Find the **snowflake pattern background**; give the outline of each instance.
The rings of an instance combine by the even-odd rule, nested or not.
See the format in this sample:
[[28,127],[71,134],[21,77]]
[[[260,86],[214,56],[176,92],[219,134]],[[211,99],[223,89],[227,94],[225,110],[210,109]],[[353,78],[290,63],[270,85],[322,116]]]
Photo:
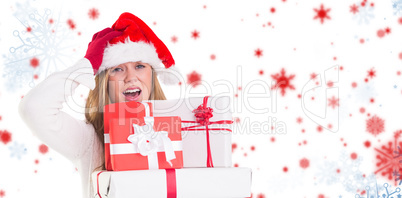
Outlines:
[[[321,198],[356,197],[369,197],[377,192],[381,196],[397,198],[395,181],[388,168],[384,176],[378,169],[386,165],[390,158],[381,157],[383,163],[379,167],[378,150],[393,140],[394,132],[402,129],[401,123],[397,119],[402,115],[402,52],[400,32],[402,28],[401,0],[379,1],[362,0],[349,2],[317,1],[229,1],[209,2],[198,0],[189,2],[182,0],[175,2],[117,0],[113,3],[72,0],[67,2],[59,0],[17,0],[13,2],[1,1],[0,6],[0,51],[1,55],[0,76],[0,161],[0,192],[0,198],[52,197],[56,194],[62,198],[81,196],[80,176],[75,166],[40,138],[34,135],[19,115],[18,104],[27,93],[51,74],[71,66],[84,56],[88,44],[94,33],[112,25],[121,13],[127,11],[134,13],[149,25],[170,50],[182,75],[181,82],[176,86],[161,85],[168,99],[209,95],[230,95],[233,105],[233,116],[236,120],[236,127],[232,134],[233,147],[232,158],[234,167],[249,167],[253,169],[252,197],[317,197]],[[377,135],[367,132],[367,120],[376,115],[384,121],[384,126],[376,129]],[[89,91],[80,86],[72,98],[83,103]],[[305,94],[303,88],[312,83],[312,94]],[[286,126],[286,132],[281,134],[276,131],[282,123]],[[312,110],[307,117],[307,112],[313,108],[324,111],[322,116]],[[72,111],[67,104],[61,110],[68,113]],[[34,59],[38,60],[39,66],[29,63]],[[59,193],[65,191],[65,186],[69,186],[69,193]],[[376,75],[367,76],[372,68]],[[79,119],[82,115],[70,114]],[[356,6],[351,13],[352,5]]]
[[392,7],[394,11],[394,15],[396,15],[401,16],[402,14],[402,0],[393,0],[392,3]]
[[[3,55],[4,61],[3,75],[1,76],[6,79],[4,84],[8,91],[13,92],[27,85],[31,88],[35,86],[35,75],[45,77],[56,71],[58,71],[72,64],[70,59],[72,55],[72,47],[71,43],[73,39],[72,32],[68,30],[67,26],[61,22],[61,18],[56,15],[49,9],[45,9],[41,11],[31,6],[28,1],[24,4],[16,3],[16,10],[13,15],[21,25],[21,29],[12,31],[12,35],[18,39],[19,43],[9,48],[9,53]],[[35,68],[30,65],[30,60],[34,58],[39,59],[40,65]]]
[[27,154],[27,150],[25,146],[22,144],[20,144],[16,142],[13,142],[15,143],[11,146],[9,148],[11,154],[10,155],[11,158],[15,157],[16,158],[20,160],[23,156],[23,155]]
[[357,21],[359,25],[363,24],[367,25],[371,23],[369,22],[372,21],[375,17],[374,13],[375,9],[375,6],[371,6],[367,1],[362,1],[362,2],[355,4],[359,6],[357,6],[358,11],[354,14],[353,15],[353,19]]
[[[354,159],[349,155],[346,154],[346,151],[341,151],[339,158],[335,160],[326,160],[321,161],[319,166],[316,170],[316,185],[320,185],[324,184],[327,185],[342,184],[343,189],[347,192],[352,193],[361,192],[359,193],[365,192],[362,194],[373,193],[375,188],[380,191],[383,190],[383,186],[377,186],[377,178],[375,174],[371,173],[366,174],[361,170],[360,166],[363,161],[363,157],[359,156]],[[368,192],[366,187],[368,187],[372,190]]]

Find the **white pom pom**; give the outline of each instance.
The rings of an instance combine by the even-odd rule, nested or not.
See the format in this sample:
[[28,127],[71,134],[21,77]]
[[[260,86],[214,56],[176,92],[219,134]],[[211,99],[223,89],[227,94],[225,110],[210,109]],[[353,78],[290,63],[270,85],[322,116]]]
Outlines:
[[156,72],[161,82],[166,85],[177,85],[180,81],[184,82],[184,78],[183,77],[179,71],[175,66],[172,66],[168,69],[164,69],[166,68],[160,69],[156,69]]

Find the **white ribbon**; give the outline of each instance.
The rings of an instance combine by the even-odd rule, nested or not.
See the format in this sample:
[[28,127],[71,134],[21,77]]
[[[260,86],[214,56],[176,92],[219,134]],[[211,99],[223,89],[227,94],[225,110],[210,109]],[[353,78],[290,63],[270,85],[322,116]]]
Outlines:
[[143,156],[148,156],[148,160],[150,169],[158,169],[157,152],[159,147],[163,147],[165,154],[167,162],[172,166],[171,160],[176,158],[171,140],[168,136],[168,131],[161,131],[155,132],[153,128],[154,121],[153,117],[144,117],[145,125],[141,126],[133,124],[135,134],[131,135],[127,138],[139,152]]

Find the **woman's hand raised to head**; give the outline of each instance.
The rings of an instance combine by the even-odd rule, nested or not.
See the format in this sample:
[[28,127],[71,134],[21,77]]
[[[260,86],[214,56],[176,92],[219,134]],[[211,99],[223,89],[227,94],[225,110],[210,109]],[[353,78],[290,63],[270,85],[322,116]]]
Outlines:
[[107,46],[107,42],[116,37],[122,35],[123,32],[113,30],[112,28],[106,28],[101,31],[94,34],[91,42],[88,44],[88,48],[85,57],[91,62],[94,72],[95,76],[102,62],[105,48]]

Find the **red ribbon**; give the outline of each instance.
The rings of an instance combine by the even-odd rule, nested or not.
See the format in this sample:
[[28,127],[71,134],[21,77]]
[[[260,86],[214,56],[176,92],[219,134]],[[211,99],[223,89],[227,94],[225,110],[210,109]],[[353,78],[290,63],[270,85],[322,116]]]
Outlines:
[[102,198],[101,194],[100,196],[99,187],[99,175],[104,171],[100,171],[97,175],[97,193],[100,198]]
[[176,179],[175,169],[165,169],[166,171],[167,190],[167,198],[176,198],[177,196]]
[[[214,124],[231,124],[234,122],[231,120],[224,120],[212,122],[209,121],[210,118],[213,117],[213,109],[209,107],[207,107],[208,96],[204,96],[203,104],[198,107],[197,109],[193,110],[193,113],[195,113],[196,121],[182,121],[182,123],[199,123],[199,125],[197,125],[181,128],[181,131],[197,131],[204,130],[206,131],[207,149],[207,167],[213,167],[213,163],[211,151],[210,147],[209,132],[211,130],[226,130],[232,132],[232,130],[223,128],[211,128],[213,129],[208,128],[209,125]],[[205,130],[204,128],[205,125]]]

